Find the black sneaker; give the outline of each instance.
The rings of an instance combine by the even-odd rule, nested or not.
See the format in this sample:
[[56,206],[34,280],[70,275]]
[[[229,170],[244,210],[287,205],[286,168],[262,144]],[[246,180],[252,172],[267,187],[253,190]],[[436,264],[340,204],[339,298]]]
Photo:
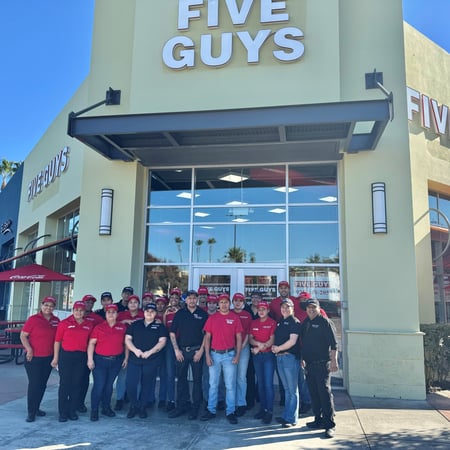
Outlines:
[[158,409],[162,409],[166,408],[166,402],[162,400],[160,400],[158,404]]
[[306,426],[311,429],[318,429],[323,428],[323,424],[322,420],[318,419],[313,420],[315,421],[308,422],[307,421]]
[[134,407],[130,407],[130,408],[127,414],[127,418],[132,419],[130,418],[134,418],[137,412],[136,408]]
[[124,403],[123,400],[117,400],[115,406],[115,411],[121,411],[123,408]]
[[198,409],[191,409],[188,416],[188,420],[196,420],[198,417],[198,413],[199,413]]
[[79,412],[82,413],[86,413],[87,411],[87,407],[83,404],[81,405],[77,408],[78,413]]
[[79,419],[78,415],[74,412],[70,413],[68,417],[70,419],[68,420],[75,421]]
[[98,410],[91,410],[90,419],[92,421],[98,421],[99,419],[99,414]]
[[115,417],[116,415],[114,411],[111,408],[107,407],[109,408],[104,408],[101,410],[101,414],[106,416],[109,417]]
[[325,430],[325,434],[324,434],[326,438],[333,438],[335,434],[335,428],[330,428]]
[[226,405],[225,401],[219,401],[217,405],[217,410],[221,411],[226,409]]
[[276,417],[276,421],[281,424],[283,425],[284,424],[288,422],[282,417]]
[[67,415],[64,414],[60,414],[58,420],[60,422],[67,422],[68,420],[68,419]]
[[180,408],[175,408],[169,412],[168,417],[171,418],[176,418],[186,413],[186,409]]
[[206,412],[201,416],[200,420],[203,421],[207,421],[212,419],[216,417],[216,414],[213,413],[208,410],[206,410]]
[[26,422],[34,422],[35,420],[35,414],[31,413],[29,413],[26,418]]
[[267,411],[262,418],[262,423],[266,424],[270,424],[272,420],[272,413],[271,413]]
[[286,423],[282,424],[282,428],[289,428],[294,427],[298,424],[297,423],[293,423],[285,422]]
[[254,415],[254,418],[257,419],[262,419],[264,416],[266,412],[266,411],[261,409],[258,413]]
[[[175,403],[174,401],[171,401],[167,402],[166,408],[166,412],[170,412],[175,409]],[[159,408],[159,405],[158,406]]]
[[240,406],[236,409],[235,414],[237,417],[241,417],[245,414],[247,409],[246,406]]
[[41,417],[46,416],[46,412],[42,410],[38,409],[36,413],[36,416]]
[[139,418],[144,419],[148,417],[148,416],[147,412],[145,408],[141,408],[139,411]]
[[238,422],[237,418],[235,413],[232,413],[226,416],[226,417],[230,424],[237,424]]

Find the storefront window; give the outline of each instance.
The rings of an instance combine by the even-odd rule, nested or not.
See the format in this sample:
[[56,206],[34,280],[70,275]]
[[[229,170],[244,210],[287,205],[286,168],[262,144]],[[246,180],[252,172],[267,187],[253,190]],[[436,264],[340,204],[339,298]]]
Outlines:
[[450,217],[450,197],[437,193],[429,193],[429,206],[435,210],[430,211],[431,238],[433,265],[434,295],[435,303],[436,321],[441,323],[450,322],[450,254],[449,233],[450,229],[449,225]]
[[146,266],[144,274],[144,291],[149,291],[159,295],[168,295],[171,289],[177,287],[184,292],[188,289],[188,267],[180,265],[161,265],[157,264],[150,266]]

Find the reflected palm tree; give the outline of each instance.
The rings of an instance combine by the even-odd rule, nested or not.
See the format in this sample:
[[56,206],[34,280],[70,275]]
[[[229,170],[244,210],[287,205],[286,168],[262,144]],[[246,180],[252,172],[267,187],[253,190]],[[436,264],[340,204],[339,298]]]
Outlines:
[[182,261],[182,243],[184,242],[182,238],[180,237],[175,237],[174,240],[177,246],[178,251],[180,259],[180,264]]
[[234,262],[241,263],[246,261],[246,251],[240,247],[230,247],[225,255],[226,260],[230,262]]
[[215,239],[215,238],[210,238],[208,239],[209,251],[209,261],[211,264],[212,258],[213,245],[217,242]]
[[200,253],[201,247],[204,241],[202,240],[196,240],[195,243],[196,248],[196,252],[197,262],[199,262],[200,258]]

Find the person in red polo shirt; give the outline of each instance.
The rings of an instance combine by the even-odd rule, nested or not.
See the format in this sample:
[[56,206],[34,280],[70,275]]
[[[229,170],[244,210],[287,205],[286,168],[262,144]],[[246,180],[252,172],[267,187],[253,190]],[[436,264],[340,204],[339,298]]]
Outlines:
[[265,302],[259,302],[257,307],[258,319],[253,320],[251,324],[250,331],[249,342],[252,347],[253,363],[255,368],[260,404],[260,410],[254,417],[257,419],[262,419],[263,424],[268,424],[272,421],[274,397],[274,388],[273,383],[275,367],[276,363],[274,354],[272,352],[272,346],[274,342],[274,335],[277,324],[273,319],[268,316],[269,305]]
[[237,420],[235,412],[237,367],[240,357],[242,342],[242,334],[243,330],[239,318],[234,313],[230,311],[230,300],[228,294],[221,294],[219,297],[219,309],[218,313],[209,316],[204,328],[205,334],[204,342],[206,362],[209,367],[209,390],[207,410],[200,420],[206,421],[216,417],[216,413],[218,397],[218,391],[220,376],[223,369],[226,392],[226,413],[228,421],[232,424],[236,424]]
[[33,422],[36,416],[45,416],[45,412],[40,410],[40,406],[52,368],[51,363],[53,356],[55,333],[60,319],[52,314],[56,304],[56,298],[49,296],[42,299],[40,312],[28,318],[20,334],[20,340],[25,349],[26,354],[25,361],[25,368],[28,379],[27,404],[28,409],[27,422]]
[[128,361],[128,349],[124,349],[124,341],[127,328],[125,324],[117,322],[118,310],[117,305],[112,304],[106,306],[106,320],[94,328],[91,334],[87,351],[88,356],[87,363],[89,369],[93,371],[93,375],[94,381],[91,393],[91,410],[90,421],[97,421],[99,418],[99,408],[100,402],[102,407],[101,412],[104,416],[113,417],[116,415],[111,408],[111,398],[113,390],[113,384],[121,368],[126,368]]
[[244,415],[247,409],[246,395],[247,391],[247,370],[250,357],[250,350],[248,342],[248,335],[250,330],[250,326],[252,321],[252,317],[250,313],[244,309],[245,301],[245,296],[241,293],[234,293],[232,301],[234,307],[233,312],[239,317],[243,329],[242,336],[242,347],[239,360],[237,367],[236,392],[236,416],[239,417]]
[[83,377],[84,369],[87,364],[87,348],[88,342],[92,329],[92,324],[84,319],[85,303],[81,301],[76,301],[73,306],[73,314],[59,323],[56,333],[54,347],[54,355],[51,365],[59,370],[60,380],[58,395],[59,421],[64,423],[68,420],[79,420],[76,411],[80,401],[81,385]]
[[[104,322],[104,318],[97,314],[93,312],[93,308],[96,298],[91,294],[87,294],[83,296],[82,300],[85,304],[85,311],[84,316],[85,320],[91,323],[93,328],[100,323]],[[76,411],[83,413],[87,412],[87,409],[85,405],[85,400],[89,386],[90,370],[86,365],[83,376],[80,391],[80,403]]]

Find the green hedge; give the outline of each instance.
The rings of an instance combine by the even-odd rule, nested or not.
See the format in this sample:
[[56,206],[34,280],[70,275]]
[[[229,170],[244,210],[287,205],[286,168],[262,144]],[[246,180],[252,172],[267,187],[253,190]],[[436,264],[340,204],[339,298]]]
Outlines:
[[427,389],[430,390],[435,387],[447,389],[449,385],[450,361],[450,324],[429,324],[425,325],[421,325],[421,331],[425,333],[424,342],[425,375],[426,379]]

